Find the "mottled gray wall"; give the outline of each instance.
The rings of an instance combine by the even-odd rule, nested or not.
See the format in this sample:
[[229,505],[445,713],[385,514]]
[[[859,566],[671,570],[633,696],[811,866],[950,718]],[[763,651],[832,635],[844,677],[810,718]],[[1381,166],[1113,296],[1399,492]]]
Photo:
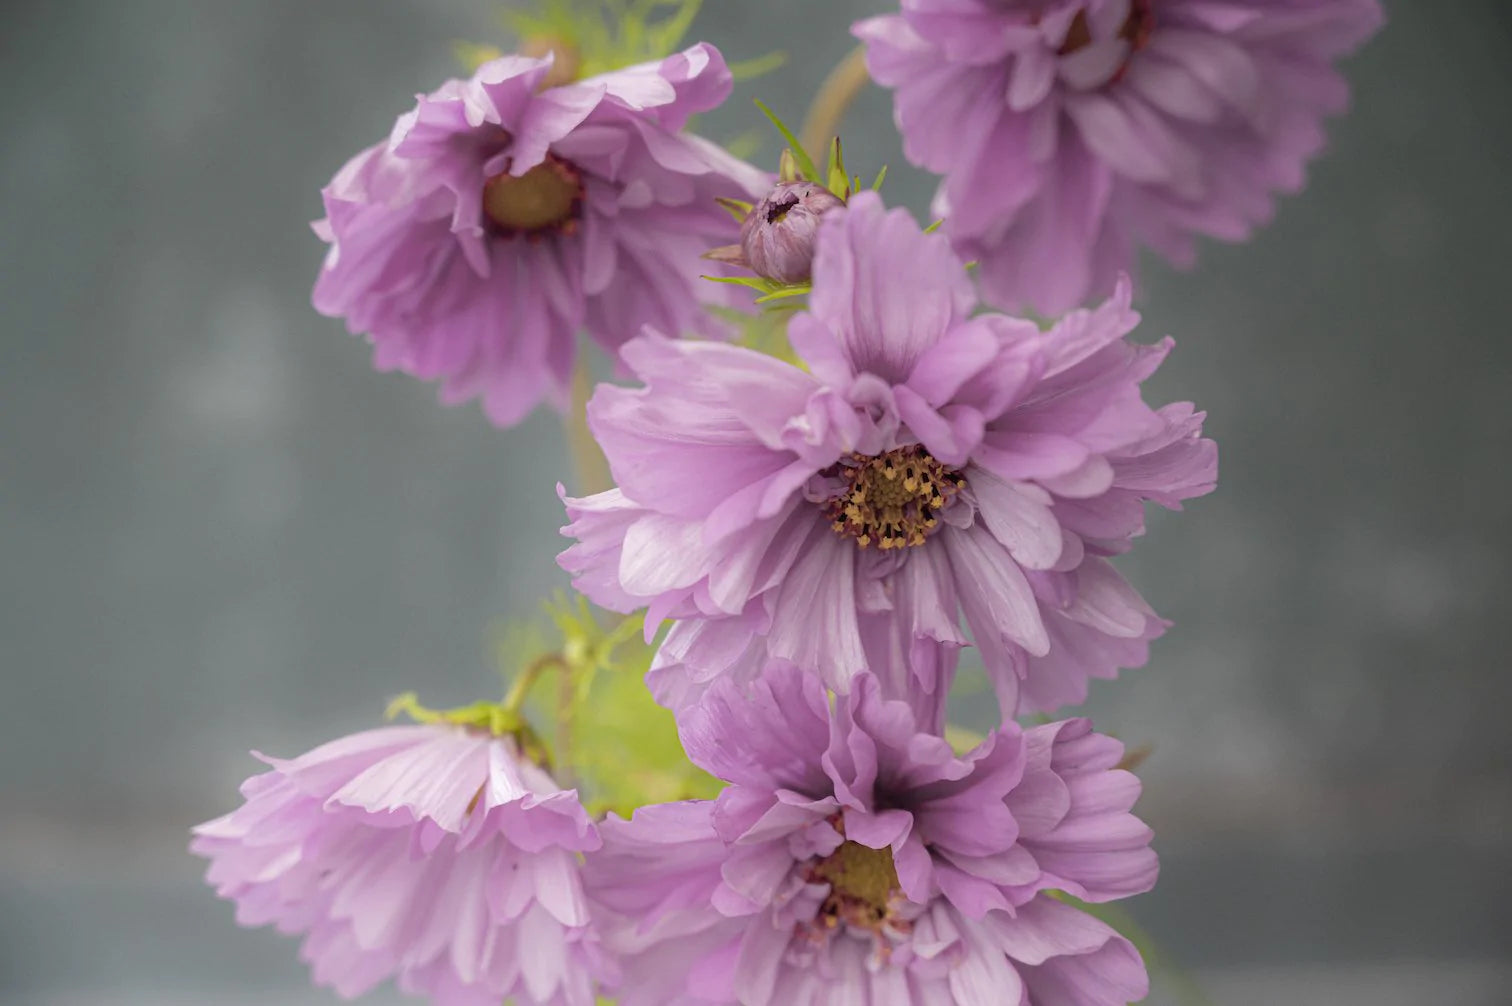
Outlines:
[[[187,825],[229,807],[253,746],[287,754],[373,719],[388,695],[415,686],[436,702],[465,701],[492,688],[489,626],[558,584],[555,481],[568,471],[553,416],[500,435],[474,409],[443,410],[417,381],[369,372],[365,347],[306,303],[321,249],[305,225],[319,211],[317,189],[351,152],[383,135],[414,94],[452,73],[451,39],[498,37],[488,5],[455,1],[8,0],[0,12],[0,636],[5,650],[0,730],[0,1001],[32,1004],[305,1001],[291,946],[269,933],[239,934],[182,849]],[[1176,626],[1150,667],[1094,694],[1099,723],[1133,741],[1156,740],[1144,808],[1159,830],[1166,876],[1138,914],[1228,1002],[1506,1003],[1502,953],[1512,921],[1508,631],[1512,335],[1505,306],[1512,166],[1512,17],[1501,0],[1397,1],[1387,31],[1348,67],[1358,95],[1304,196],[1285,202],[1276,224],[1245,247],[1209,246],[1193,274],[1150,263],[1141,288],[1148,337],[1174,333],[1180,346],[1153,390],[1202,402],[1223,448],[1221,492],[1154,526],[1125,568]],[[792,118],[848,42],[843,26],[883,1],[710,0],[698,29],[736,59],[784,47],[793,62],[703,121],[710,136],[729,139],[758,124],[748,99],[758,94]],[[853,166],[892,165],[887,195],[924,211],[930,184],[902,162],[883,93],[862,98],[845,131]]]

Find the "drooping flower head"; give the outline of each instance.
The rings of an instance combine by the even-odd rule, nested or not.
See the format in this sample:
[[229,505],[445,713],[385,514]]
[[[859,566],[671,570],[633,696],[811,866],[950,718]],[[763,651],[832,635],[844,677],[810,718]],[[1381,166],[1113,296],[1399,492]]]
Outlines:
[[619,488],[567,504],[575,544],[559,558],[582,593],[614,610],[648,609],[647,625],[676,618],[661,661],[699,680],[776,657],[818,674],[841,692],[855,673],[878,664],[875,650],[908,652],[917,687],[939,693],[927,649],[965,646],[962,617],[996,682],[1005,716],[1082,700],[1089,681],[1141,663],[1163,624],[1107,562],[1142,531],[1144,500],[1172,507],[1214,487],[1217,449],[1199,436],[1203,416],[1186,403],[1151,409],[1141,398],[1140,383],[1158,367],[1172,343],[1138,346],[1123,339],[1137,324],[1126,282],[1101,308],[1071,314],[1050,330],[1002,315],[971,316],[976,303],[967,274],[942,235],[925,235],[902,210],[886,212],[874,193],[862,193],[823,219],[809,311],[793,317],[788,336],[808,370],[741,348],[647,336],[625,346],[623,358],[647,388],[601,387],[589,407],[590,420]]
[[1383,18],[1375,0],[904,0],[901,13],[863,20],[852,29],[867,45],[867,65],[874,79],[894,91],[895,114],[908,160],[944,177],[934,208],[963,258],[981,260],[981,283],[987,300],[1009,309],[1027,305],[1052,316],[1112,290],[1117,274],[1132,267],[1136,247],[1146,246],[1179,265],[1193,261],[1197,235],[1239,242],[1273,215],[1275,194],[1300,191],[1308,162],[1324,146],[1323,119],[1347,105],[1347,84],[1331,65],[1375,32]]
[[594,979],[613,980],[612,964],[599,950],[581,888],[579,854],[600,847],[598,832],[573,791],[564,791],[540,768],[521,756],[513,739],[448,725],[413,725],[371,730],[328,743],[290,761],[261,757],[272,770],[246,780],[241,808],[196,828],[191,850],[211,861],[207,876],[220,895],[236,902],[239,923],[305,935],[301,953],[316,981],[350,998],[388,979],[443,1006],[495,1006],[505,998],[531,1006],[594,1006]]
[[468,80],[451,80],[398,121],[389,140],[358,154],[323,191],[327,216],[315,229],[331,246],[314,292],[315,307],[373,341],[376,367],[440,381],[448,404],[480,397],[490,419],[503,426],[516,422],[544,398],[565,403],[580,328],[611,352],[648,323],[673,334],[709,328],[698,300],[720,300],[728,289],[700,280],[701,254],[711,243],[735,239],[735,225],[716,198],[756,197],[766,188],[766,176],[704,140],[679,132],[690,115],[720,105],[730,90],[731,76],[717,49],[703,43],[664,60],[542,90],[554,68],[552,58],[505,57],[485,64]]
[[864,674],[832,711],[815,677],[774,665],[749,691],[721,682],[681,717],[684,745],[693,761],[730,784],[717,800],[655,805],[602,825],[605,844],[585,868],[590,899],[601,906],[605,940],[623,960],[623,1006],[903,1004],[1008,1003],[1036,1006],[1123,1006],[1148,992],[1144,965],[1131,945],[1102,923],[1044,892],[1057,889],[1091,902],[1127,897],[1153,887],[1158,868],[1148,829],[1130,811],[1140,791],[1136,777],[1117,768],[1123,747],[1077,719],[1023,730],[1011,722],[961,757],[940,737],[919,729],[908,703],[882,700],[875,680]]

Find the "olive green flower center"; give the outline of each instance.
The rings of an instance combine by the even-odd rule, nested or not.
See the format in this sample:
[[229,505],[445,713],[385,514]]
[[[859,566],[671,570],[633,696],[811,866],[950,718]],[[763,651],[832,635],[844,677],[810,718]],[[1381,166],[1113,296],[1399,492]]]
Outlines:
[[581,214],[584,190],[581,174],[572,164],[549,154],[546,160],[518,176],[503,172],[488,179],[483,189],[483,210],[497,232],[510,237],[522,234],[535,237],[553,232],[567,234],[574,232]]
[[889,918],[891,901],[900,894],[901,890],[891,848],[874,849],[847,839],[831,855],[811,865],[808,875],[812,882],[829,884],[830,891],[820,909],[820,916],[826,926],[834,926],[842,922],[858,928],[877,929]]

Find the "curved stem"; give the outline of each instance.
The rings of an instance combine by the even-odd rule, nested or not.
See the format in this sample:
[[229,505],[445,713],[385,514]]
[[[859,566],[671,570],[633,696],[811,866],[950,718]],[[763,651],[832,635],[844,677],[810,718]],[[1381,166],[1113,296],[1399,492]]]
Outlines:
[[555,739],[557,755],[557,769],[555,777],[558,784],[564,788],[571,788],[574,784],[574,774],[572,770],[572,750],[574,739],[575,702],[577,683],[573,675],[564,673],[559,678],[555,726]]
[[838,134],[839,127],[847,110],[870,79],[866,68],[864,46],[857,46],[834,68],[821,85],[806,116],[801,132],[801,143],[816,158],[827,150],[833,137]]
[[[530,690],[545,672],[552,669],[563,671],[568,669],[564,660],[558,654],[548,654],[537,659],[528,664],[515,679],[502,704],[503,711],[516,714],[521,709]],[[563,674],[564,679],[569,675]]]
[[592,383],[585,360],[580,359],[574,371],[570,407],[564,419],[565,432],[573,464],[576,491],[582,495],[589,495],[609,489],[614,484],[606,460],[587,425],[586,406],[592,391]]

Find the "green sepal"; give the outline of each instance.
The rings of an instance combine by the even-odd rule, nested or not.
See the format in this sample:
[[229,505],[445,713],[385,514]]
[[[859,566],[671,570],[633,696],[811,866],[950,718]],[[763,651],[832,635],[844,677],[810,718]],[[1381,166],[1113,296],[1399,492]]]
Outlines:
[[812,292],[812,283],[807,283],[780,286],[757,298],[755,302],[759,304],[764,304],[779,300],[806,295]]
[[871,186],[871,191],[879,191],[885,180],[888,172],[888,166],[883,164]]
[[737,223],[743,223],[746,217],[754,208],[754,204],[746,201],[725,197],[716,197],[715,201],[733,215]]
[[845,169],[841,139],[837,136],[832,139],[830,146],[827,179],[826,184],[831,193],[843,201],[847,200],[853,191],[850,180]]
[[495,736],[518,735],[527,724],[517,711],[508,710],[501,702],[480,701],[466,706],[442,710],[431,709],[420,704],[417,693],[407,691],[391,700],[385,711],[385,719],[392,720],[403,715],[420,724],[443,724],[483,730]]
[[769,281],[759,277],[751,276],[734,276],[730,277],[703,275],[699,278],[713,282],[744,286],[759,291],[764,294],[772,293],[775,287]]
[[801,172],[791,150],[784,147],[779,156],[778,181],[784,183],[798,181],[801,177]]
[[759,296],[755,298],[755,303],[769,310],[775,309],[766,306],[777,302],[810,294],[812,290],[812,282],[807,282],[796,284],[780,284],[758,276],[718,276],[704,275],[700,277],[711,282],[742,286],[758,292]]

